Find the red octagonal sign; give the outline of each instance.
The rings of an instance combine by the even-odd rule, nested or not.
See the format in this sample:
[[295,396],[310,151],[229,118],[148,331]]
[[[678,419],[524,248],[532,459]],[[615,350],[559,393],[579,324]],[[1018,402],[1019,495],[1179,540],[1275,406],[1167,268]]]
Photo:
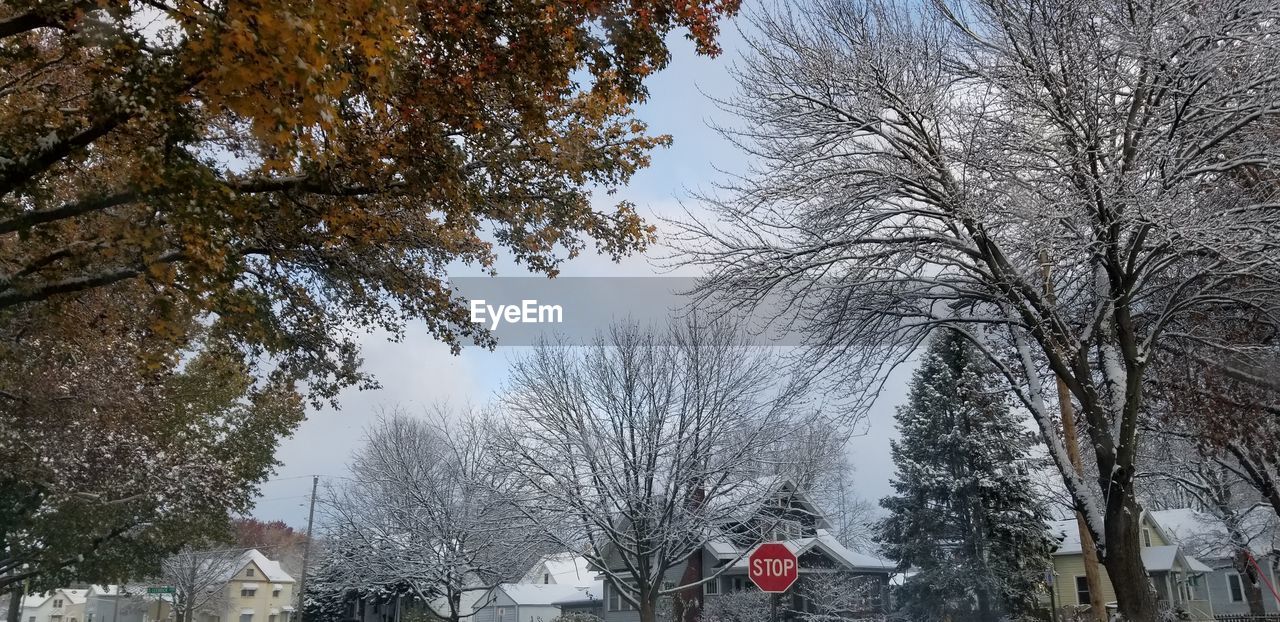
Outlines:
[[786,546],[779,542],[769,542],[761,545],[748,557],[749,577],[760,590],[769,593],[781,593],[790,588],[798,578],[798,559]]

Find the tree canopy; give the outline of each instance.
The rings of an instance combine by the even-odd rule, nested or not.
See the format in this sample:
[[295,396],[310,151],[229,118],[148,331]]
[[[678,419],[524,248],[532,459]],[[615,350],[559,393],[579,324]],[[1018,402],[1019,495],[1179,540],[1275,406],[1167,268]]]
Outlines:
[[138,311],[149,315],[152,336],[180,345],[185,334],[182,314],[213,314],[253,351],[272,355],[282,371],[309,378],[311,395],[327,399],[341,386],[362,381],[352,332],[377,327],[397,334],[407,319],[424,321],[433,335],[457,348],[468,337],[488,344],[488,336],[474,334],[444,276],[451,261],[490,266],[501,249],[537,273],[555,274],[559,262],[591,245],[615,257],[643,247],[652,234],[625,202],[602,212],[591,206],[590,188],[614,189],[648,162],[648,150],[667,142],[630,116],[630,106],[645,97],[643,79],[670,60],[664,36],[682,26],[702,53],[715,53],[716,18],[736,10],[735,0],[609,2],[525,0],[507,3],[395,0],[318,3],[291,0],[165,1],[17,1],[0,8],[0,310],[131,280],[145,281],[153,294]]

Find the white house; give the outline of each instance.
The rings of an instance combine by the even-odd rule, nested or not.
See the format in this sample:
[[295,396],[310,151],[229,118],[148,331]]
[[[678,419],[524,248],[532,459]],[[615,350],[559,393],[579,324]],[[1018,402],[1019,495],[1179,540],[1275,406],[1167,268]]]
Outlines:
[[22,600],[22,622],[83,622],[85,618],[85,606],[88,590],[80,589],[64,589],[60,588],[38,595],[29,595]]

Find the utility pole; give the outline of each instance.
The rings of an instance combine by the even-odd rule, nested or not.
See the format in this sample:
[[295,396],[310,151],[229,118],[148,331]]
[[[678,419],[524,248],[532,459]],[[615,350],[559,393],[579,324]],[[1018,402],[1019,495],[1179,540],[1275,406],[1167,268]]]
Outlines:
[[304,545],[301,575],[299,583],[298,606],[297,605],[298,622],[302,622],[304,617],[304,609],[307,577],[309,558],[309,552],[312,538],[315,503],[318,485],[318,475],[313,475],[313,485],[311,494],[308,520],[307,527],[307,535]]
[[[1076,518],[1080,539],[1085,573],[1090,599],[1090,617],[1098,622],[1107,622],[1105,604],[1103,600],[1100,579],[1100,569],[1096,545],[1086,519],[1082,512],[1077,510]],[[1064,442],[1070,462],[1077,475],[1084,477],[1084,471],[1081,459],[1073,406],[1067,383],[1063,377],[1055,373]],[[1056,296],[1051,281],[1051,267],[1047,251],[1041,251],[1040,256],[1045,297],[1050,306],[1056,305]]]

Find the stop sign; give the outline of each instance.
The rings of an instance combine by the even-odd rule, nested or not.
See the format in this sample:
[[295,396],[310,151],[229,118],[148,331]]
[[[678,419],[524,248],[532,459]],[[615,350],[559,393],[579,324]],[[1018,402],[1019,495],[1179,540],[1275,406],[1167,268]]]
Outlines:
[[786,546],[778,542],[768,542],[760,545],[748,558],[749,577],[761,591],[769,593],[780,593],[788,590],[798,578],[798,559]]

